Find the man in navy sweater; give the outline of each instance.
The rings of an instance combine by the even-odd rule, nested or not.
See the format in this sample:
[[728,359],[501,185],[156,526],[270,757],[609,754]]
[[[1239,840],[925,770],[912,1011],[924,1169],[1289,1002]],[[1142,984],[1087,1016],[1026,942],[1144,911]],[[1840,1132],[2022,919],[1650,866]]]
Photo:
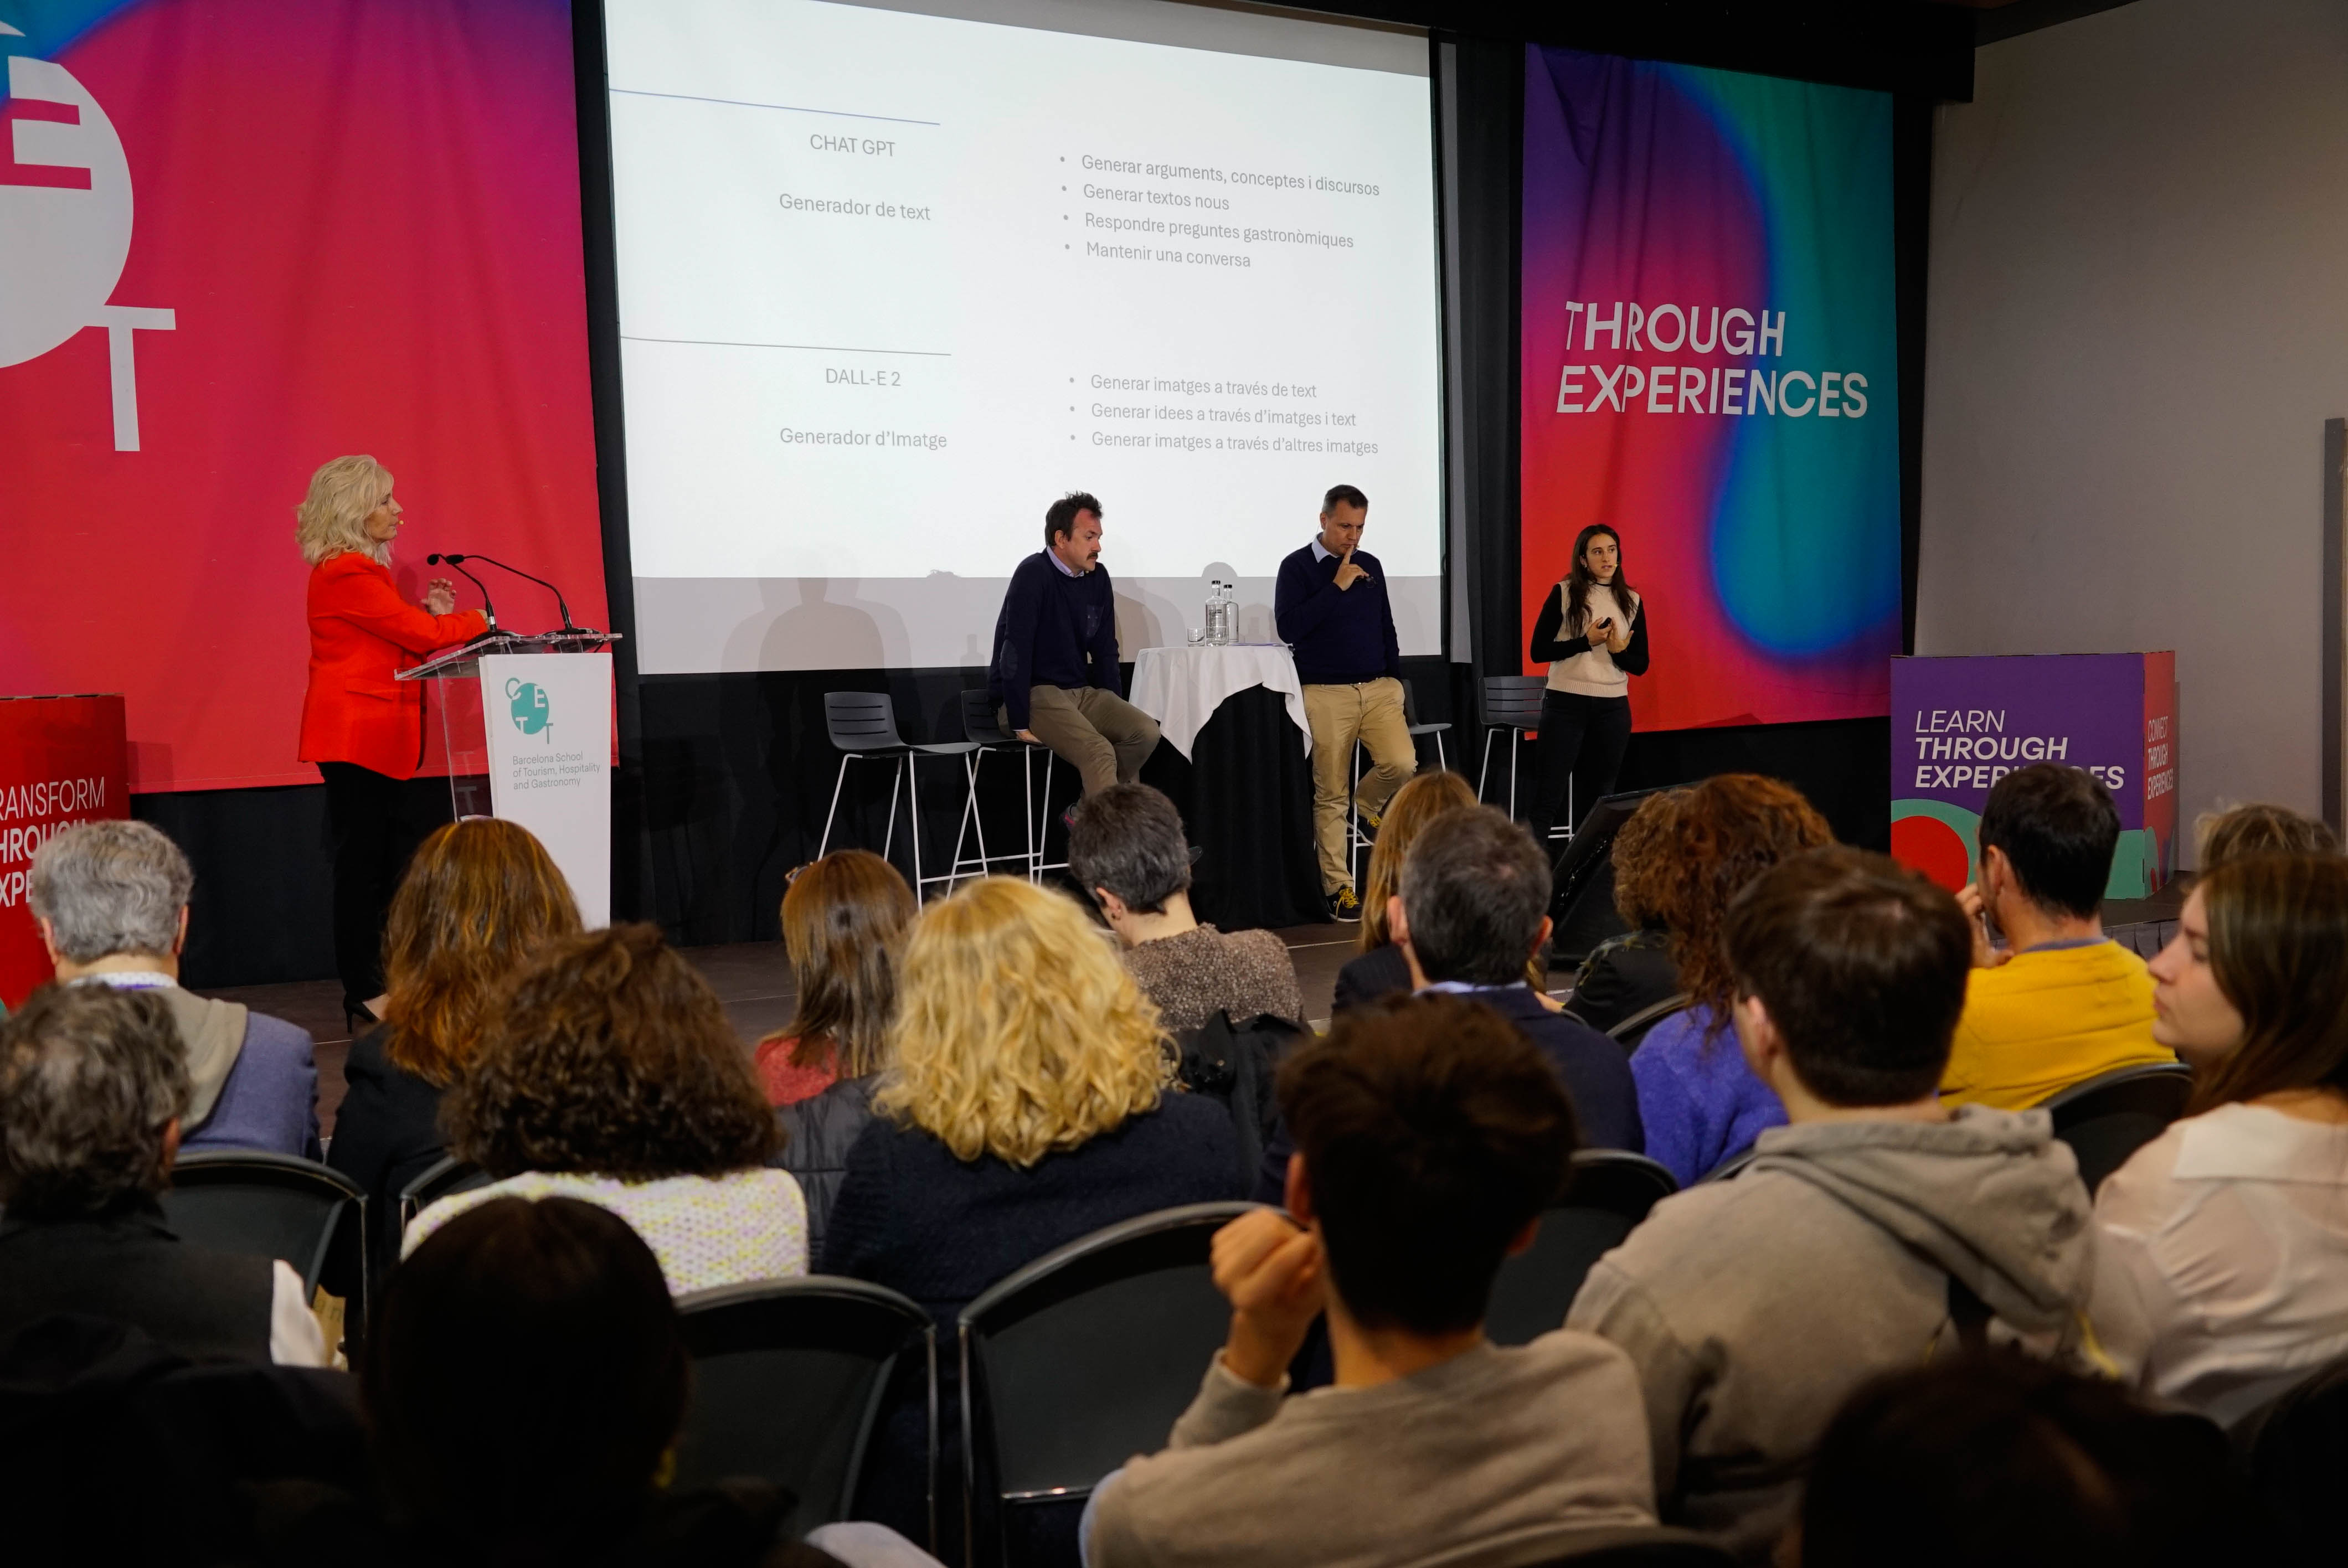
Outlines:
[[1322,876],[1333,915],[1344,921],[1360,919],[1347,839],[1347,795],[1355,742],[1366,745],[1372,764],[1352,796],[1364,820],[1375,830],[1391,795],[1416,771],[1417,759],[1405,715],[1398,643],[1380,562],[1357,548],[1366,520],[1367,498],[1353,485],[1338,485],[1326,493],[1319,537],[1282,561],[1273,607],[1278,633],[1293,650],[1312,738],[1316,824]]
[[1119,782],[1133,782],[1160,737],[1159,724],[1123,699],[1111,576],[1100,564],[1101,504],[1089,494],[1073,491],[1046,509],[1045,549],[1025,559],[1014,572],[995,630],[987,690],[1002,726],[1024,740],[1043,744],[1078,769],[1087,796]]

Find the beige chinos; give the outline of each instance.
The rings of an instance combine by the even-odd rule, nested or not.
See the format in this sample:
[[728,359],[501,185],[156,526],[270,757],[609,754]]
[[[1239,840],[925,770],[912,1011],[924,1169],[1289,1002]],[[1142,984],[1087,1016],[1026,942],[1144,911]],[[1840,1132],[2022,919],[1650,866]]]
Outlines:
[[[1159,742],[1159,723],[1112,692],[1097,687],[1066,688],[1038,684],[1029,687],[1030,732],[1054,753],[1073,765],[1082,776],[1084,794],[1089,796],[1117,783],[1137,781],[1140,767]],[[997,721],[1007,734],[1013,731],[1007,707],[998,707]]]
[[1311,734],[1316,831],[1324,891],[1331,895],[1354,884],[1347,834],[1349,785],[1356,740],[1367,748],[1372,764],[1351,796],[1361,810],[1375,815],[1417,770],[1416,747],[1408,733],[1401,682],[1391,676],[1353,684],[1304,684],[1302,689]]

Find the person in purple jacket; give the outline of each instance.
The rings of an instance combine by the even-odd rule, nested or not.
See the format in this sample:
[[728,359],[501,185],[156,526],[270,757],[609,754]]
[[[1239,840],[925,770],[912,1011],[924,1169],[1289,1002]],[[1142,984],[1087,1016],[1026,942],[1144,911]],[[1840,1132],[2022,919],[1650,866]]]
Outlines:
[[156,991],[169,1007],[186,1056],[192,1093],[181,1119],[180,1152],[232,1148],[264,1150],[316,1160],[320,1153],[313,1037],[297,1026],[234,1003],[198,997],[179,985],[180,956],[185,946],[193,876],[186,857],[168,836],[149,824],[102,820],[70,826],[42,845],[32,860],[28,903],[59,981]]
[[1022,561],[1013,574],[994,633],[987,691],[1003,729],[1025,741],[1044,745],[1078,769],[1086,796],[1117,783],[1132,783],[1160,738],[1158,723],[1124,699],[1110,573],[1099,565],[1102,503],[1086,492],[1071,492],[1051,505],[1045,515],[1045,548]]

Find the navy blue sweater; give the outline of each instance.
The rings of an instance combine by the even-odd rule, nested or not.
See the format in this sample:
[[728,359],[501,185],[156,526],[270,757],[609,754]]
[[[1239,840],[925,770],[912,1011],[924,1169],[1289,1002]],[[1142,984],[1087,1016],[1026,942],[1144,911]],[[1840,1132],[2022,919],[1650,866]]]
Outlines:
[[1029,727],[1029,687],[1039,684],[1072,689],[1096,685],[1122,696],[1113,594],[1108,570],[1101,566],[1080,577],[1067,576],[1046,551],[1037,551],[1014,570],[998,619],[988,680],[989,702],[1005,707],[1014,731]]
[[1356,548],[1352,560],[1370,575],[1341,591],[1334,584],[1342,556],[1316,559],[1312,543],[1282,560],[1274,595],[1275,625],[1281,639],[1292,646],[1300,681],[1304,683],[1351,684],[1402,674],[1399,650],[1382,565],[1375,558]]

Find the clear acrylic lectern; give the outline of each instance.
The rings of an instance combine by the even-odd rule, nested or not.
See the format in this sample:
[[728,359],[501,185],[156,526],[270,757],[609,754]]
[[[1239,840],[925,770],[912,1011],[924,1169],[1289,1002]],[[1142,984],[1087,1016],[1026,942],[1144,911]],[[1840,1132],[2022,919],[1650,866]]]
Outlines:
[[[438,720],[427,718],[425,755],[419,775],[447,774],[456,818],[511,815],[499,811],[487,718],[493,712],[523,734],[536,734],[549,728],[546,697],[536,682],[518,682],[515,692],[483,694],[481,660],[506,655],[589,655],[604,649],[622,634],[581,628],[532,634],[492,633],[442,653],[396,676],[398,681],[427,682],[427,706],[438,712]],[[588,743],[607,759],[609,743],[608,708],[583,733],[566,738]],[[599,727],[602,738],[596,742],[592,732]]]

